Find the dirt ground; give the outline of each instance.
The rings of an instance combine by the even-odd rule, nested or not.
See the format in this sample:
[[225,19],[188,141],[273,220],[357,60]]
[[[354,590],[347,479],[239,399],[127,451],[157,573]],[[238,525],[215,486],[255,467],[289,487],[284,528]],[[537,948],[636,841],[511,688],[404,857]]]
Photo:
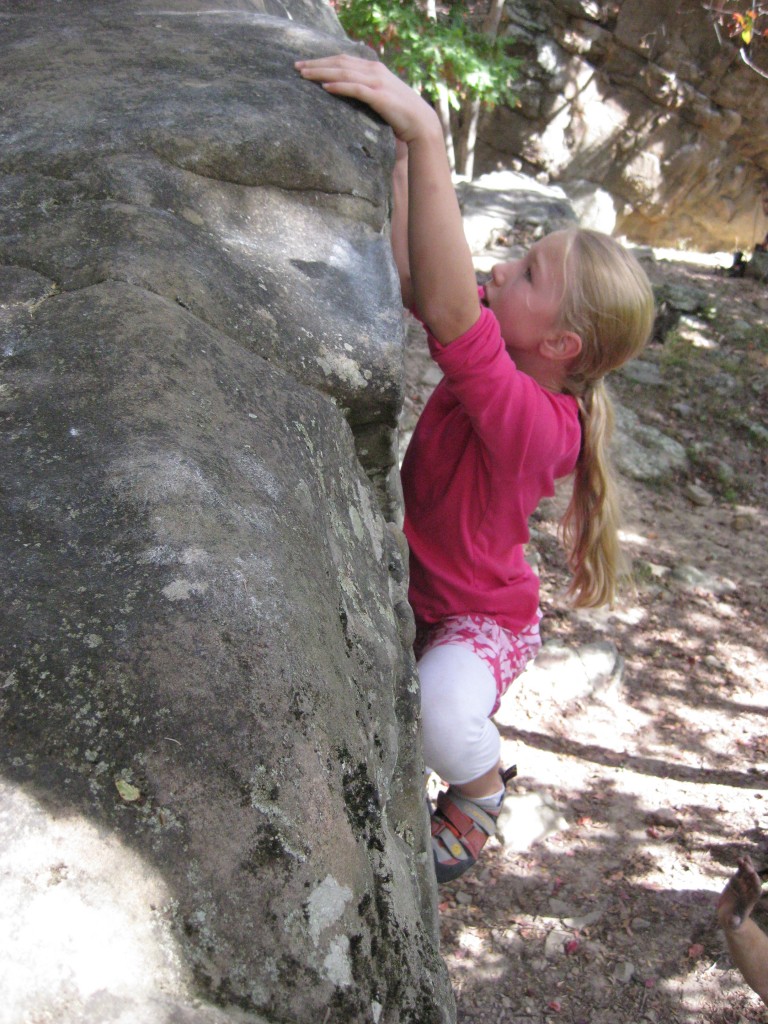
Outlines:
[[[653,282],[696,287],[708,293],[707,307],[652,344],[642,359],[660,371],[654,385],[617,375],[612,389],[617,401],[686,448],[690,466],[661,482],[622,481],[625,506],[624,542],[634,568],[632,586],[612,612],[574,613],[560,599],[567,577],[557,538],[558,500],[533,523],[542,581],[543,639],[577,649],[586,644],[613,643],[624,662],[619,685],[604,693],[562,702],[523,678],[508,696],[500,725],[506,762],[519,765],[515,791],[544,794],[560,808],[564,821],[557,831],[518,853],[492,840],[475,871],[440,889],[442,946],[454,985],[460,1024],[637,1024],[741,1024],[768,1020],[768,1011],[733,969],[713,914],[716,900],[742,853],[749,853],[760,868],[768,866],[768,637],[765,630],[768,504],[768,286],[694,263],[658,261],[648,266]],[[436,379],[423,350],[414,342],[407,355],[408,409],[416,415]],[[768,928],[768,910],[757,910],[756,919]]]

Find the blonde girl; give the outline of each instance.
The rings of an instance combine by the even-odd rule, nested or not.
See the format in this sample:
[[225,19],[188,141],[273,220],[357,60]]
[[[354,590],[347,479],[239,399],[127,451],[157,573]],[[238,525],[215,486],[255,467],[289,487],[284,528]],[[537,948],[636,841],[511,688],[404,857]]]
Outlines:
[[432,842],[437,881],[451,881],[472,866],[495,827],[508,775],[501,770],[499,733],[491,720],[504,693],[540,647],[538,579],[524,558],[529,518],[542,498],[553,494],[556,480],[573,474],[573,495],[562,526],[573,577],[570,592],[576,605],[597,606],[613,598],[619,566],[616,493],[605,451],[613,416],[602,378],[642,349],[654,321],[652,291],[640,266],[615,241],[599,233],[577,229],[553,233],[538,241],[521,260],[496,265],[486,286],[478,289],[436,114],[428,104],[378,62],[341,55],[296,63],[299,72],[331,93],[365,102],[392,126],[398,141],[393,186],[392,244],[404,301],[424,323],[431,353],[444,375],[421,415],[402,466],[406,534],[410,549],[410,600],[419,626],[416,648],[420,681],[425,761],[447,784],[432,812]]

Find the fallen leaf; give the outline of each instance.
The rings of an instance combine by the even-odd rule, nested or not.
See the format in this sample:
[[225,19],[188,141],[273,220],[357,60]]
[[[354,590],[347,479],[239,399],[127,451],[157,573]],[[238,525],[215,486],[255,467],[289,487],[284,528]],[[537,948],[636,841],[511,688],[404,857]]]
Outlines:
[[691,945],[688,949],[688,957],[694,959],[701,957],[704,952],[705,948],[702,944],[696,943]]

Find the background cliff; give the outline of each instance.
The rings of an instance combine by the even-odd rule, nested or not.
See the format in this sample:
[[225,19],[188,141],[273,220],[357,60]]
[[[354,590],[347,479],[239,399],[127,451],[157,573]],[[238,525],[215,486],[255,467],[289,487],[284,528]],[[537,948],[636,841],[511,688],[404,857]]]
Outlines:
[[578,205],[599,206],[602,226],[639,242],[712,251],[750,248],[768,232],[768,216],[761,208],[761,187],[768,179],[768,82],[741,60],[736,42],[718,39],[709,12],[699,0],[671,4],[661,0],[541,0],[510,0],[505,7],[505,30],[517,40],[517,52],[525,58],[517,108],[499,107],[481,123],[476,171],[481,172],[514,165],[562,185]]

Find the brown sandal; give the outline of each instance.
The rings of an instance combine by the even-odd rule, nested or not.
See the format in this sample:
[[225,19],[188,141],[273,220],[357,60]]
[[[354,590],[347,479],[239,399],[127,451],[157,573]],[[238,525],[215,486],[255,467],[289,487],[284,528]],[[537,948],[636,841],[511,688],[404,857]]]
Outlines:
[[[495,834],[498,815],[503,802],[503,797],[498,808],[492,811],[484,808],[471,799],[459,795],[453,788],[449,788],[438,795],[436,807],[432,813],[431,823],[432,845],[436,876],[439,883],[447,882],[459,877],[474,865],[489,837]],[[514,766],[500,775],[504,786],[518,773]]]

